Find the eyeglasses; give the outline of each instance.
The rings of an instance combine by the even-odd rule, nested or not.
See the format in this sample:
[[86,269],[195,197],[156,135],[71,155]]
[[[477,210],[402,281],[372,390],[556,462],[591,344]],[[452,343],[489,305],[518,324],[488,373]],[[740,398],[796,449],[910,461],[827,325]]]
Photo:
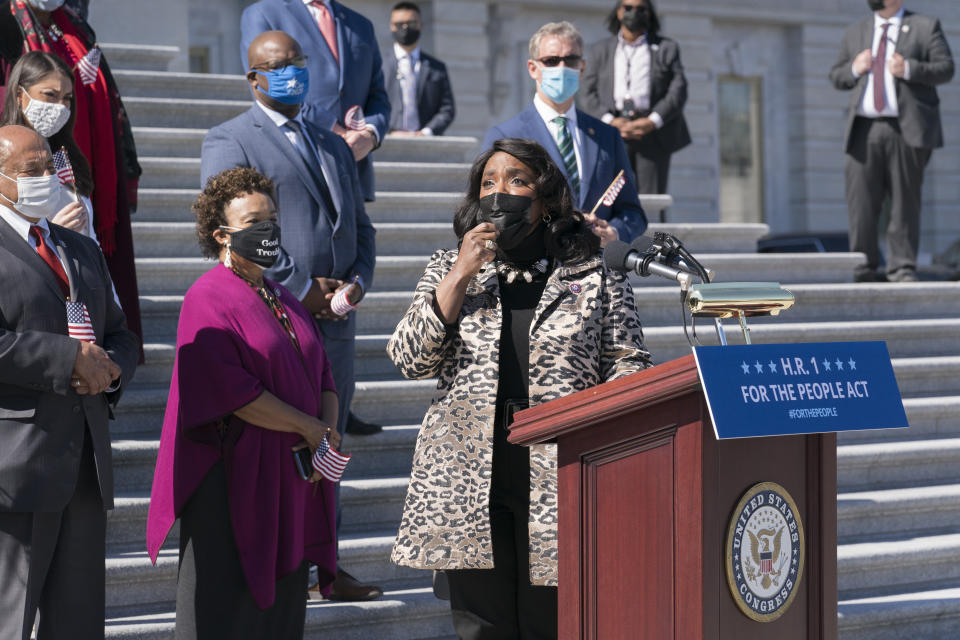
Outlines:
[[583,59],[583,57],[579,55],[570,55],[566,56],[546,56],[537,60],[546,67],[556,67],[562,62],[568,67],[579,67]]
[[250,66],[250,70],[271,71],[283,68],[287,66],[294,66],[301,69],[306,68],[308,57],[303,55],[293,58],[266,62],[256,65]]

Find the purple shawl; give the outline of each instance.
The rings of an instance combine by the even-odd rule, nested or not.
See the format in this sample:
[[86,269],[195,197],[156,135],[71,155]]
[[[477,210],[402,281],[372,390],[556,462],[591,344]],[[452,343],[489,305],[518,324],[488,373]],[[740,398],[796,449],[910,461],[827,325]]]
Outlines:
[[[288,313],[303,350],[302,359],[272,312],[249,285],[220,264],[197,280],[186,294],[179,319],[176,355],[153,484],[147,526],[147,549],[154,563],[171,526],[213,465],[222,457],[227,475],[232,526],[244,573],[256,603],[263,610],[274,603],[276,580],[294,571],[305,558],[319,566],[321,587],[332,581],[336,570],[334,485],[322,479],[317,487],[299,478],[290,449],[302,439],[298,435],[268,430],[241,421],[231,413],[257,398],[265,390],[309,415],[321,416],[321,391],[335,388],[320,334],[309,312],[288,291],[268,281]],[[220,422],[225,420],[226,431],[221,441]]]

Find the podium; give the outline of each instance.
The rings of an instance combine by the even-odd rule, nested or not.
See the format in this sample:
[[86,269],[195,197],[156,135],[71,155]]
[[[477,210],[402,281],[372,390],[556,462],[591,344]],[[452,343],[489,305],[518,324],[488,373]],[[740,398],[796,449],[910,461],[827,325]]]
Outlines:
[[[674,640],[833,639],[837,636],[836,437],[834,433],[721,440],[716,439],[693,356],[689,356],[517,413],[508,439],[518,445],[557,442],[559,491],[559,637],[563,640]],[[773,621],[759,621],[748,616],[732,595],[727,542],[735,529],[733,515],[746,491],[761,482],[774,482],[791,494],[805,535],[799,576],[787,607]]]

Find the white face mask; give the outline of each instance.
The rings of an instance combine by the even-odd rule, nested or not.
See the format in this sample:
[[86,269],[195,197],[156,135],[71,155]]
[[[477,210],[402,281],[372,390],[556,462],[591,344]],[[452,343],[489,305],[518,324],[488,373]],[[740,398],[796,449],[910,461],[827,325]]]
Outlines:
[[33,99],[27,92],[23,90],[29,101],[27,106],[23,110],[24,115],[36,132],[45,138],[49,138],[61,130],[70,118],[71,113],[70,108],[63,104],[46,102]]
[[59,8],[64,4],[65,0],[28,0],[28,3],[36,9],[42,11],[51,12]]
[[0,172],[0,176],[17,183],[18,193],[18,199],[15,203],[1,193],[0,196],[26,217],[37,219],[51,217],[59,211],[63,204],[63,197],[62,186],[58,177],[55,173],[48,176],[28,177],[20,177],[15,180]]

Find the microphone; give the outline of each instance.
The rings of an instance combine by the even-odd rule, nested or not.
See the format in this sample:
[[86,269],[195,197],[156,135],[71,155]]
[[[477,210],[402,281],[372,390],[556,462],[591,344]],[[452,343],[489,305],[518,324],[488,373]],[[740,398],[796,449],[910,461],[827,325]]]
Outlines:
[[604,262],[609,268],[619,271],[627,271],[634,272],[644,277],[654,275],[678,282],[683,289],[688,289],[692,282],[691,274],[677,268],[661,264],[655,260],[656,252],[648,250],[653,247],[653,242],[649,237],[639,236],[634,242],[633,246],[619,240],[608,243],[604,250]]
[[[672,267],[675,267],[696,277],[704,276],[697,267],[691,265],[678,254],[684,250],[679,240],[671,235],[657,232],[653,239],[647,236],[639,236],[633,240],[632,247],[641,254],[653,253],[655,262]],[[712,269],[705,269],[707,276],[707,281],[712,281],[715,274]]]

